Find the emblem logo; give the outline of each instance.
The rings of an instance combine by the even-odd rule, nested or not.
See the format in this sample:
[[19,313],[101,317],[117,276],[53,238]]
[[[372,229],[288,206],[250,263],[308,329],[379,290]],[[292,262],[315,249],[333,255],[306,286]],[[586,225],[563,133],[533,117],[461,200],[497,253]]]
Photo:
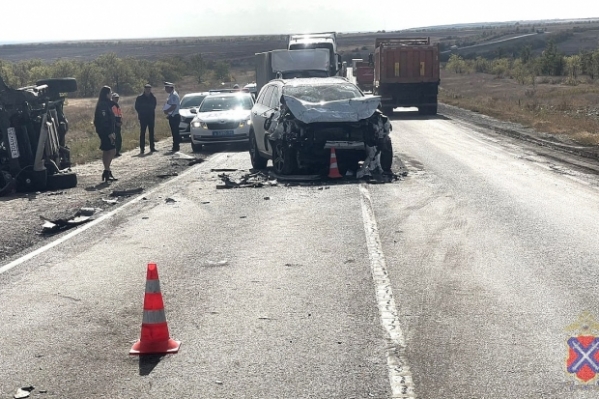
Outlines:
[[566,360],[566,368],[568,373],[581,382],[587,384],[593,382],[599,374],[599,324],[589,312],[583,312],[578,318],[576,322],[565,329],[570,333],[571,337],[567,341],[568,356]]
[[226,120],[220,120],[221,125],[222,124],[225,124],[226,122]]

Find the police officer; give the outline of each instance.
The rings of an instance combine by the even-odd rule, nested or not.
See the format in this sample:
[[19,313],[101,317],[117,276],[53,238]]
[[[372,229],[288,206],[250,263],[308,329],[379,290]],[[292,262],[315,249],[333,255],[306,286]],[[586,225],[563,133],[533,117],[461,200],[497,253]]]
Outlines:
[[163,109],[163,111],[167,116],[173,140],[172,152],[180,151],[180,145],[181,139],[179,133],[180,116],[179,112],[180,106],[180,98],[175,89],[175,85],[169,81],[164,83],[165,90],[169,95]]
[[140,154],[144,154],[145,150],[145,134],[147,128],[149,131],[150,152],[156,152],[154,136],[155,118],[155,109],[157,104],[157,100],[151,91],[152,87],[149,83],[144,86],[144,92],[136,98],[135,105],[135,109],[138,114],[138,118],[140,123]]
[[93,124],[100,139],[100,149],[103,153],[102,158],[104,169],[102,176],[102,181],[112,181],[117,180],[112,174],[110,166],[115,154],[115,143],[116,139],[115,132],[115,116],[112,109],[111,90],[110,86],[104,86],[100,91],[96,106]]
[[121,131],[122,123],[122,111],[119,104],[119,99],[120,97],[118,93],[114,92],[112,94],[112,110],[115,116],[115,133],[116,137],[115,144],[116,150],[115,157],[121,157],[122,139]]

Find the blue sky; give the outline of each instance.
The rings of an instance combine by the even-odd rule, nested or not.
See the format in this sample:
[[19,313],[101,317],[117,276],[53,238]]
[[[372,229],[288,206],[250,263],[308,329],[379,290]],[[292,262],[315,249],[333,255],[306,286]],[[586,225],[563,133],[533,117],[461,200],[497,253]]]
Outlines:
[[[335,31],[340,32],[394,30],[428,26],[462,23],[549,19],[561,19],[599,17],[599,2],[590,1],[575,7],[566,7],[564,2],[513,0],[481,1],[462,0],[446,1],[428,0],[410,3],[397,0],[380,0],[376,1],[356,0],[344,1],[316,0],[219,0],[184,1],[132,0],[111,0],[100,3],[77,0],[28,0],[13,3],[10,7],[11,18],[2,18],[0,33],[0,43],[83,40],[229,35],[280,34],[300,32]],[[27,15],[39,18],[43,15],[48,21],[56,21],[56,25],[30,24],[24,29],[22,19]],[[34,9],[45,10],[35,15]]]

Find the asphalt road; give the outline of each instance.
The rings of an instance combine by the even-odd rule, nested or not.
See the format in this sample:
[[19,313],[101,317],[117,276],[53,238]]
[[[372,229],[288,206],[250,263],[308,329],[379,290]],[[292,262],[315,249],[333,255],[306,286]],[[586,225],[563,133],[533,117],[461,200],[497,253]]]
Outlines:
[[[565,163],[536,154],[535,149],[442,116],[428,119],[409,114],[395,118],[392,134],[396,156],[410,171],[402,181],[379,185],[286,186],[217,190],[217,168],[250,169],[249,157],[244,151],[217,154],[70,239],[0,274],[0,398],[11,398],[18,387],[34,386],[33,396],[52,398],[412,398],[596,398],[599,385],[578,383],[566,370],[567,340],[576,333],[566,330],[584,310],[599,318],[598,282],[598,178]],[[171,336],[183,342],[179,353],[158,358],[140,358],[127,355],[140,333],[147,262],[157,262]]]

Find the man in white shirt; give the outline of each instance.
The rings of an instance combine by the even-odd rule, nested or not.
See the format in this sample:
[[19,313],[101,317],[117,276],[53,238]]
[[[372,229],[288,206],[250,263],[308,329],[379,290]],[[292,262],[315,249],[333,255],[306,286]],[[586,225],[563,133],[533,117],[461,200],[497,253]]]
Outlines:
[[179,112],[180,106],[180,98],[175,89],[175,85],[169,81],[164,83],[165,90],[169,95],[165,104],[163,110],[168,119],[173,141],[172,151],[175,152],[180,150],[180,145],[181,139],[179,133],[180,116]]

